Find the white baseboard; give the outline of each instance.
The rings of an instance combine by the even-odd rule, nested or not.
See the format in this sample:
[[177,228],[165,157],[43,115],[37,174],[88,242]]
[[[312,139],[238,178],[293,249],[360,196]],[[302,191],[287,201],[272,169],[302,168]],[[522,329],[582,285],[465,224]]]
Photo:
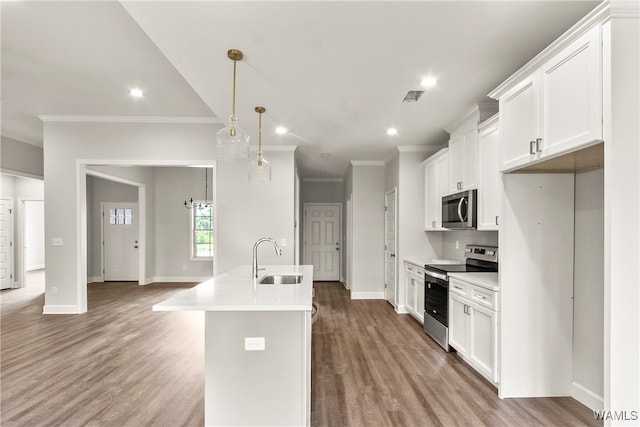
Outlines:
[[360,299],[384,299],[384,293],[383,291],[381,292],[351,292],[351,299],[355,300]]
[[211,276],[198,276],[194,277],[174,276],[157,276],[152,278],[152,281],[149,283],[156,282],[169,282],[186,283],[193,282],[200,283],[208,280],[212,278]]
[[602,396],[599,396],[590,390],[580,384],[573,381],[571,384],[571,396],[578,401],[592,410],[604,410],[604,400]]
[[102,282],[104,281],[102,277],[103,276],[92,276],[87,278],[87,283]]
[[154,278],[152,277],[148,278],[145,278],[143,283],[139,285],[146,285],[150,284],[154,282]]
[[84,312],[80,310],[80,307],[76,305],[44,305],[43,310],[43,314],[79,314]]
[[405,305],[398,305],[395,311],[399,314],[408,314],[409,312],[406,307]]
[[31,271],[35,270],[44,269],[45,268],[45,264],[38,264],[40,265],[26,266],[25,269],[27,271]]

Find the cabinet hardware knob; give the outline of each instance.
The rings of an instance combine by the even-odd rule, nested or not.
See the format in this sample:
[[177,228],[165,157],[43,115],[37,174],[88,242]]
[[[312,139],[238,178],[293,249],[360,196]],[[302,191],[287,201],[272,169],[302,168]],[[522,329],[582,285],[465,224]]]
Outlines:
[[495,216],[495,225],[499,225],[499,216]]
[[535,148],[536,141],[532,140],[530,142],[530,153],[531,155],[535,155],[536,151],[536,146]]
[[536,141],[536,150],[539,154],[540,153],[542,152],[542,148],[541,146],[542,142],[542,138],[537,138]]

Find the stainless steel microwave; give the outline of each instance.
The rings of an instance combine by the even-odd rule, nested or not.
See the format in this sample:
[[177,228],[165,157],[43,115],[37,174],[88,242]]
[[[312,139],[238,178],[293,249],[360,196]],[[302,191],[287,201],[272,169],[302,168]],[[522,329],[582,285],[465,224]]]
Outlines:
[[477,225],[477,190],[470,190],[458,193],[442,197],[442,227],[450,229],[476,229]]

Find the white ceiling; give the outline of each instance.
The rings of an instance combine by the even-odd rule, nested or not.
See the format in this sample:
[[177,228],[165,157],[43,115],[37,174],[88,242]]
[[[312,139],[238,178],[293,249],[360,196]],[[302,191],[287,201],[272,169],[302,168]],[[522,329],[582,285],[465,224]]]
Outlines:
[[[237,114],[240,126],[255,138],[257,134],[257,104],[267,107],[262,123],[264,144],[297,144],[301,176],[308,178],[342,178],[349,160],[388,160],[398,145],[445,145],[445,126],[477,102],[486,100],[485,95],[597,5],[598,1],[474,1],[470,2],[400,1],[234,2],[204,1],[185,2],[145,1],[135,2],[2,2],[2,134],[22,141],[42,143],[42,130],[37,115],[162,116],[166,117],[217,116],[226,121],[231,109],[232,63],[225,54],[230,47],[244,51],[245,59],[238,63]],[[420,89],[419,80],[428,74],[438,78],[438,86],[427,90],[418,103],[401,103],[406,91]],[[146,98],[134,100],[127,96],[127,89],[135,84],[144,89]],[[280,136],[272,131],[278,125],[289,127],[291,134]],[[391,126],[398,128],[399,134],[391,138],[384,131]]]

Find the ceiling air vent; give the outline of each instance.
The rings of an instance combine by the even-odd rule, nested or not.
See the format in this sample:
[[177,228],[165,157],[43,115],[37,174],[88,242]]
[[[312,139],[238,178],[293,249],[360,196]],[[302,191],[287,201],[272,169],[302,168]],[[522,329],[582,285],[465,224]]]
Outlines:
[[417,102],[424,92],[425,91],[416,90],[412,90],[414,91],[408,91],[403,100],[403,102]]

